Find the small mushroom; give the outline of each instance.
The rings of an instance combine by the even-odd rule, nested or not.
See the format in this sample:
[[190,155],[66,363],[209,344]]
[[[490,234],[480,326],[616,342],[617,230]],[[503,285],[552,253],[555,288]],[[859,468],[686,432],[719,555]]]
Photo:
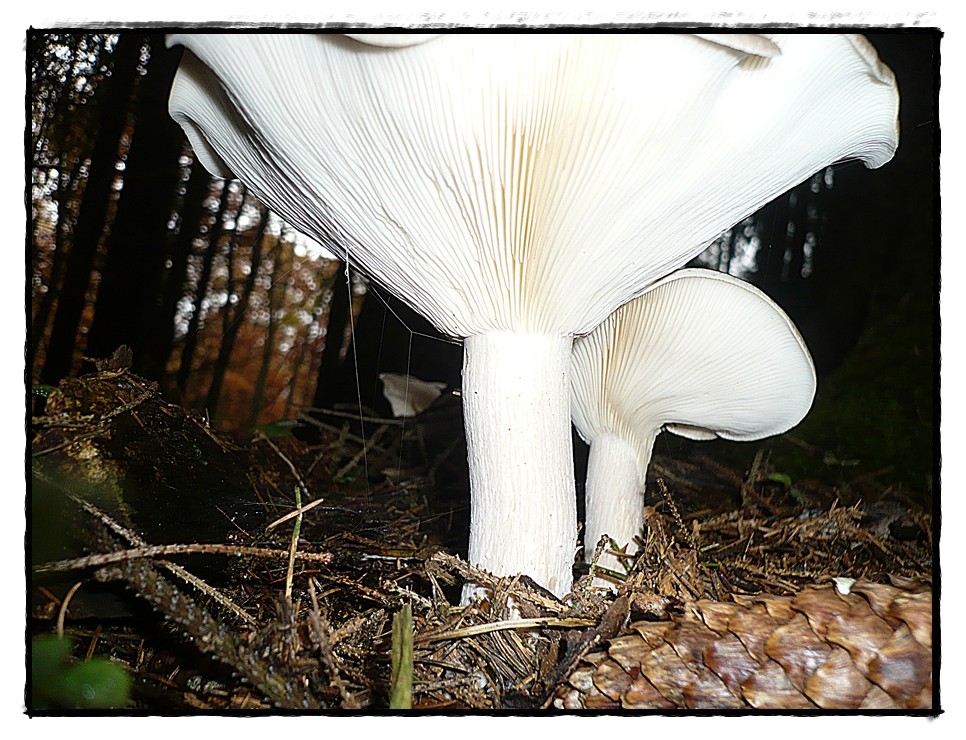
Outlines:
[[[662,429],[692,439],[755,440],[787,431],[802,419],[810,407],[816,388],[815,370],[802,338],[783,311],[757,288],[731,276],[709,270],[687,269],[675,272],[611,315],[600,327],[574,343],[572,376],[572,416],[578,432],[590,446],[586,488],[585,556],[589,561],[604,534],[632,555],[634,538],[641,533],[644,483],[655,439]],[[619,559],[605,552],[598,564],[620,572]]]
[[[891,159],[897,144],[898,96],[894,79],[863,38],[830,33],[710,38],[672,34],[492,34],[386,35],[175,33],[168,41],[186,48],[170,97],[170,112],[185,130],[199,160],[215,174],[234,174],[284,219],[383,285],[464,346],[462,392],[471,494],[470,561],[498,575],[526,573],[559,596],[570,590],[577,529],[569,408],[572,337],[590,331],[614,310],[702,251],[720,233],[831,162],[856,158],[875,168]],[[741,111],[764,99],[751,116]]]
[[413,417],[421,413],[431,406],[442,394],[446,387],[446,383],[435,381],[426,381],[411,375],[385,372],[378,375],[383,387],[383,394],[389,403],[394,417],[401,418]]

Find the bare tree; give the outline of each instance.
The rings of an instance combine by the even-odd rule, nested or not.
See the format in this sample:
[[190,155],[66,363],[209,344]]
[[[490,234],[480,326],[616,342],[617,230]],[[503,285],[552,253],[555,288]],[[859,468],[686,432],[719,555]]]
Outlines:
[[[145,329],[149,319],[159,308],[158,296],[166,261],[171,252],[173,234],[171,222],[181,178],[179,159],[183,140],[179,127],[167,113],[167,97],[181,55],[164,47],[163,35],[148,36],[144,49],[147,59],[137,86],[136,103],[130,127],[131,144],[123,163],[123,184],[113,225],[105,245],[105,260],[86,352],[93,357],[107,357],[122,343],[134,349],[134,370],[153,379],[160,378],[166,357],[153,357]],[[173,322],[173,314],[166,319]]]
[[[73,237],[63,283],[59,290],[56,312],[48,341],[41,379],[54,384],[72,371],[77,353],[77,338],[82,316],[92,289],[92,271],[105,228],[111,221],[112,193],[122,136],[128,122],[131,98],[138,75],[137,68],[144,39],[138,34],[120,34],[109,61],[112,73],[102,81],[97,100],[97,111],[93,120],[97,133],[86,170],[86,182],[73,231]],[[34,37],[32,43],[43,43],[44,39]]]
[[[252,245],[248,272],[233,308],[229,299],[223,310],[223,330],[218,355],[214,363],[213,374],[205,406],[213,418],[218,418],[217,408],[224,381],[225,373],[228,368],[234,344],[247,312],[261,262],[262,251],[265,245],[268,234],[267,230],[268,216],[267,209],[260,208],[260,232]],[[238,238],[237,229],[230,242],[228,265],[229,272],[234,259],[234,246]],[[230,271],[229,279],[228,298],[232,297]]]

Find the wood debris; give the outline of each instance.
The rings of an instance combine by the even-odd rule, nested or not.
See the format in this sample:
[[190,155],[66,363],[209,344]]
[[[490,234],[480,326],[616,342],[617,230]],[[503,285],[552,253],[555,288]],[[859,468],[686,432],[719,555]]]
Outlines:
[[[33,631],[43,635],[60,615],[79,652],[106,655],[130,672],[138,690],[132,700],[140,711],[343,711],[388,707],[392,619],[408,603],[413,611],[412,707],[417,711],[490,710],[768,708],[936,711],[932,678],[932,518],[885,501],[843,505],[832,498],[806,509],[778,496],[762,461],[749,477],[712,464],[686,470],[666,461],[654,465],[661,479],[645,511],[643,549],[624,574],[609,574],[614,590],[597,588],[591,572],[581,572],[572,594],[562,602],[525,577],[496,578],[463,562],[468,505],[457,445],[412,444],[420,418],[367,426],[380,435],[363,434],[352,415],[320,414],[307,437],[259,435],[244,445],[211,430],[205,420],[163,400],[156,386],[130,374],[122,355],[90,376],[62,382],[33,423]],[[682,504],[698,481],[747,500],[741,511]],[[458,607],[463,579],[487,586],[491,598]],[[147,617],[126,594],[150,604],[163,619]],[[854,579],[850,593],[839,593],[833,577]],[[105,582],[126,584],[102,602]]]

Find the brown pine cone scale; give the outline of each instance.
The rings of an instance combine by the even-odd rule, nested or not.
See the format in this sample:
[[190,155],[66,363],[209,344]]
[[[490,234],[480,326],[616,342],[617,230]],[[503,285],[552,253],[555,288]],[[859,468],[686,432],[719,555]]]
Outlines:
[[832,586],[810,587],[793,596],[737,596],[733,602],[696,601],[683,614],[662,622],[637,622],[601,648],[587,655],[555,693],[553,706],[563,709],[754,709],[829,710],[931,709],[933,705],[932,674],[932,590],[927,586],[898,587],[859,580],[845,595]]

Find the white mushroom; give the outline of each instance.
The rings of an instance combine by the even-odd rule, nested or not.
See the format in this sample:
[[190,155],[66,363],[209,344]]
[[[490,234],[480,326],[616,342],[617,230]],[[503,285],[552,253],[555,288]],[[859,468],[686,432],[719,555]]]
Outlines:
[[[585,556],[589,561],[604,534],[630,555],[635,551],[633,540],[641,531],[645,477],[655,439],[662,429],[692,439],[755,440],[787,431],[801,420],[810,408],[816,385],[815,372],[805,344],[789,318],[757,288],[736,278],[709,270],[685,269],[672,274],[611,315],[600,327],[574,343],[572,381],[572,414],[577,431],[590,446],[586,488]],[[605,552],[598,564],[620,571],[618,558]]]
[[446,387],[446,383],[435,381],[426,381],[411,375],[396,373],[380,373],[378,377],[383,386],[383,394],[389,403],[394,417],[412,417],[421,413],[431,406],[442,394]]
[[170,111],[186,130],[200,160],[215,173],[238,175],[270,208],[402,298],[447,334],[464,339],[463,397],[471,493],[470,561],[501,576],[525,572],[558,595],[569,591],[576,544],[576,513],[569,416],[570,358],[573,336],[588,332],[622,304],[697,254],[724,230],[831,162],[854,157],[875,168],[890,160],[897,145],[895,80],[864,39],[830,34],[799,34],[733,42],[670,34],[442,34],[432,39],[364,36],[177,33],[169,41],[187,48],[171,94]]

